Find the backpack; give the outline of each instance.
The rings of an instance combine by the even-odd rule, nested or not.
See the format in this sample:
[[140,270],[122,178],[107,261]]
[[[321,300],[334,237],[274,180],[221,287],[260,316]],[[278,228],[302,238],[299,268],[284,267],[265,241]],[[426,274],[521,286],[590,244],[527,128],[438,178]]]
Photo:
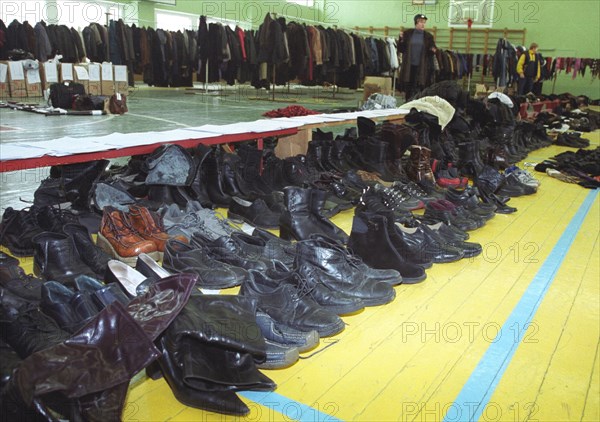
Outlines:
[[72,109],[75,97],[79,95],[85,95],[85,90],[83,84],[72,82],[70,83],[55,83],[50,86],[50,92],[49,99],[52,107],[66,109]]

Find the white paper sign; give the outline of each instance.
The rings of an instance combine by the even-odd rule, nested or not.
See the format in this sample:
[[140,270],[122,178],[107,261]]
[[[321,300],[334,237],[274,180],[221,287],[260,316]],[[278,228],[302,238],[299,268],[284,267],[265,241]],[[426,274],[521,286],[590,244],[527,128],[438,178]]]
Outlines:
[[74,69],[78,80],[89,80],[89,75],[87,69],[81,66],[74,66]]
[[55,62],[45,62],[44,65],[45,73],[46,77],[46,81],[50,83],[57,83],[59,82],[58,75],[57,66]]
[[24,80],[25,78],[23,66],[21,62],[19,61],[12,61],[7,63],[10,69],[10,76],[12,80]]
[[89,79],[91,81],[100,81],[100,65],[96,63],[91,63],[88,65]]
[[74,80],[73,75],[73,65],[70,63],[62,63],[61,66],[61,70],[62,80],[65,81],[72,81]]
[[126,82],[128,81],[127,72],[127,66],[121,65],[115,65],[114,67],[115,81],[118,82]]
[[113,81],[113,67],[112,63],[103,63],[102,66],[102,81]]
[[27,81],[29,84],[40,83],[41,83],[41,77],[40,79],[39,69],[28,69],[26,73],[27,77]]
[[7,82],[7,79],[8,65],[4,64],[5,63],[0,63],[0,83],[4,83]]

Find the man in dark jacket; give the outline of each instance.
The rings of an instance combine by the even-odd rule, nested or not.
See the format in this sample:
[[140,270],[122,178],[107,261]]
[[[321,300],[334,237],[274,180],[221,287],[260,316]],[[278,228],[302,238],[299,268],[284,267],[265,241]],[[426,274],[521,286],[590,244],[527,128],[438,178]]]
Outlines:
[[398,45],[398,49],[402,54],[402,61],[400,75],[400,80],[405,92],[405,98],[408,100],[418,91],[431,84],[433,73],[433,58],[436,51],[436,47],[433,35],[425,30],[425,26],[427,19],[426,15],[419,14],[414,17],[415,28],[406,31],[400,34],[400,39]]
[[523,53],[519,58],[517,66],[517,72],[519,76],[518,95],[524,95],[532,91],[534,84],[540,80],[541,74],[541,61],[537,53],[538,44],[533,42],[530,46],[529,51]]

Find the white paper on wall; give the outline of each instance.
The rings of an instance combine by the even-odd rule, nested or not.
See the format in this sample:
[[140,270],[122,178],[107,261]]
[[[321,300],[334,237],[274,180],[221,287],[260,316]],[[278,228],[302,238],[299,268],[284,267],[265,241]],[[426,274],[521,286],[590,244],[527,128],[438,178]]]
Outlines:
[[100,65],[96,63],[91,63],[88,65],[89,79],[91,81],[100,81]]

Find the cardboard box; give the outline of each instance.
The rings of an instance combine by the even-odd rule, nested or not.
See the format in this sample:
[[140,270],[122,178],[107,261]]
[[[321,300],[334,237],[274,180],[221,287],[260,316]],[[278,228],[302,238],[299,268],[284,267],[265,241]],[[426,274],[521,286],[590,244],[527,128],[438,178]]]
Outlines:
[[42,90],[42,81],[40,75],[40,68],[32,68],[25,71],[25,75],[27,94],[28,97],[43,97]]
[[112,63],[104,62],[101,66],[101,95],[113,95],[115,92],[113,67]]
[[8,78],[9,84],[10,96],[14,98],[23,98],[27,97],[27,93],[25,77],[25,72],[22,63],[19,61],[9,61],[8,64]]
[[363,101],[367,100],[371,94],[376,93],[380,93],[386,95],[393,95],[392,88],[392,79],[389,77],[379,77],[367,76],[364,81],[363,87],[364,89]]
[[114,75],[115,89],[116,93],[119,93],[123,95],[128,95],[128,75],[127,66],[123,65],[114,65]]
[[101,79],[101,69],[100,64],[96,63],[90,63],[86,66],[88,73],[89,78],[88,85],[88,94],[93,95],[101,95],[102,90]]
[[58,66],[56,62],[44,62],[40,69],[41,71],[42,85],[44,90],[49,89],[51,85],[55,83],[59,83]]
[[10,95],[9,91],[8,76],[8,66],[7,62],[3,61],[1,62],[0,63],[0,98],[5,98],[9,96]]
[[276,156],[281,159],[298,155],[299,154],[306,154],[308,148],[308,144],[312,138],[312,129],[300,129],[297,134],[292,135],[279,138],[277,145],[274,151]]

